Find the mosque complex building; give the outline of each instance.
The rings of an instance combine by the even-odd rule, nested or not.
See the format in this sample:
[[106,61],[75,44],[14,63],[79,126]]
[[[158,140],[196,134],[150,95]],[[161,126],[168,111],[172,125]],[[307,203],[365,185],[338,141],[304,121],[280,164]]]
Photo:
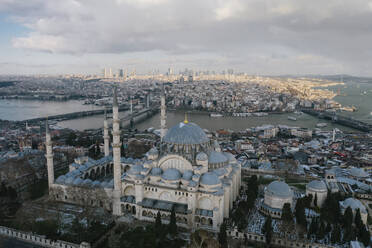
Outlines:
[[49,195],[52,200],[80,205],[102,207],[111,212],[114,216],[133,215],[137,220],[154,221],[159,210],[164,222],[169,221],[172,209],[176,212],[177,225],[187,228],[200,228],[217,231],[224,219],[229,217],[229,213],[239,194],[241,183],[241,166],[232,154],[222,152],[218,142],[211,140],[199,126],[186,120],[166,130],[166,110],[164,88],[161,99],[161,141],[159,145],[150,149],[143,159],[121,158],[120,123],[116,90],[115,88],[113,102],[112,158],[110,154],[110,140],[108,123],[106,115],[104,121],[104,157],[98,160],[85,157],[76,158],[74,163],[69,166],[69,172],[54,180],[53,161],[53,152],[50,133],[47,124],[46,133],[46,150],[49,190]]

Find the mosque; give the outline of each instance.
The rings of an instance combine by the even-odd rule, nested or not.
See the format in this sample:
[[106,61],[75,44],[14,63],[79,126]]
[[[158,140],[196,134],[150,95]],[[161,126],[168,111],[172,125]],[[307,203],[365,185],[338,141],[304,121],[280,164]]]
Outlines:
[[69,172],[54,180],[53,161],[53,153],[50,133],[47,124],[46,133],[46,153],[49,189],[49,195],[52,200],[75,204],[102,207],[111,212],[116,216],[131,215],[139,220],[154,221],[159,210],[164,223],[169,221],[172,208],[176,213],[177,225],[187,228],[201,228],[217,232],[224,218],[228,218],[233,205],[233,201],[238,197],[241,184],[241,167],[232,154],[222,152],[218,142],[209,139],[204,131],[197,125],[188,121],[187,118],[182,122],[166,130],[166,113],[164,88],[161,99],[161,128],[160,132],[161,140],[160,145],[149,150],[143,159],[121,158],[120,124],[116,90],[115,88],[113,102],[113,138],[112,143],[113,157],[110,156],[110,140],[108,123],[106,115],[104,121],[104,146],[105,156],[97,161],[87,157],[76,158],[74,163],[69,166]]

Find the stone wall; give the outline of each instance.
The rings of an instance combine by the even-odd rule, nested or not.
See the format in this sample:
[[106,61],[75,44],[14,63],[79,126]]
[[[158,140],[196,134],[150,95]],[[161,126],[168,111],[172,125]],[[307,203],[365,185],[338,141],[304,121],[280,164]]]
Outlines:
[[86,242],[82,242],[80,245],[67,242],[58,240],[57,241],[53,241],[49,239],[48,239],[44,236],[31,233],[17,230],[1,226],[0,227],[0,235],[24,241],[30,243],[36,244],[43,247],[54,248],[91,248],[90,244]]
[[[271,243],[271,244],[279,246],[297,248],[297,247],[306,248],[329,248],[334,247],[334,246],[315,243],[310,243],[298,241],[292,241],[279,238],[274,238],[273,236]],[[256,234],[257,233],[240,232],[235,229],[233,230],[227,230],[227,235],[235,239],[247,239],[248,241],[265,243],[266,239],[264,235]]]

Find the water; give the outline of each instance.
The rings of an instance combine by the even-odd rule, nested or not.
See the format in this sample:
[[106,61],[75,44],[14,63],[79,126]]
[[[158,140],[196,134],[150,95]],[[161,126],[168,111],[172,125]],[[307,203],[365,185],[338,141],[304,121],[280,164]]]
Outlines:
[[[330,130],[335,127],[347,131],[353,130],[352,129],[337,125],[305,114],[301,115],[289,114],[274,114],[262,117],[250,117],[246,118],[232,117],[212,118],[208,115],[198,114],[189,114],[189,120],[211,131],[223,128],[236,131],[243,130],[247,128],[267,124],[296,126],[300,127],[315,128],[317,123],[322,122],[327,122],[328,126],[321,129],[326,130]],[[87,105],[83,105],[83,101],[71,101],[61,102],[45,101],[23,100],[0,100],[0,119],[15,120],[21,120],[58,114],[87,110],[101,109],[101,106]],[[344,85],[329,87],[329,89],[337,92],[340,87],[340,96],[335,97],[335,100],[339,102],[344,106],[355,106],[359,110],[355,112],[343,112],[342,114],[367,122],[372,123],[372,83],[348,82]],[[102,128],[103,124],[103,116],[99,115],[59,122],[59,126],[78,130]],[[135,126],[141,130],[151,127],[159,128],[160,124],[160,115],[158,114]],[[167,126],[170,127],[184,120],[184,112],[167,112]],[[293,116],[297,118],[297,121],[287,120],[288,116]],[[129,112],[120,112],[121,117],[127,116]]]
[[344,106],[354,106],[359,109],[355,112],[343,112],[342,115],[349,116],[354,118],[365,122],[372,123],[372,82],[368,83],[348,82],[344,85],[330,87],[328,88],[336,93],[340,88],[340,95],[335,97],[334,100],[340,103]]
[[8,99],[0,99],[0,119],[17,121],[22,120],[34,118],[50,116],[60,114],[70,113],[74,112],[91,110],[102,109],[102,107],[93,105],[83,105],[82,101],[73,100],[60,102],[58,101],[46,101],[30,100]]

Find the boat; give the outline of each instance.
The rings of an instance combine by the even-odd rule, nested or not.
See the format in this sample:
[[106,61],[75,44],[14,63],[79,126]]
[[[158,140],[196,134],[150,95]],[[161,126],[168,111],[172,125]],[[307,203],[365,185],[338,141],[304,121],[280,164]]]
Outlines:
[[211,113],[210,116],[211,117],[215,118],[222,117],[224,116],[221,114],[215,113]]
[[301,111],[295,111],[294,114],[301,115],[304,113]]
[[327,125],[327,123],[320,123],[316,124],[316,127],[323,128],[321,127],[326,127]]
[[293,121],[297,121],[297,118],[296,118],[292,116],[288,116],[288,119]]

